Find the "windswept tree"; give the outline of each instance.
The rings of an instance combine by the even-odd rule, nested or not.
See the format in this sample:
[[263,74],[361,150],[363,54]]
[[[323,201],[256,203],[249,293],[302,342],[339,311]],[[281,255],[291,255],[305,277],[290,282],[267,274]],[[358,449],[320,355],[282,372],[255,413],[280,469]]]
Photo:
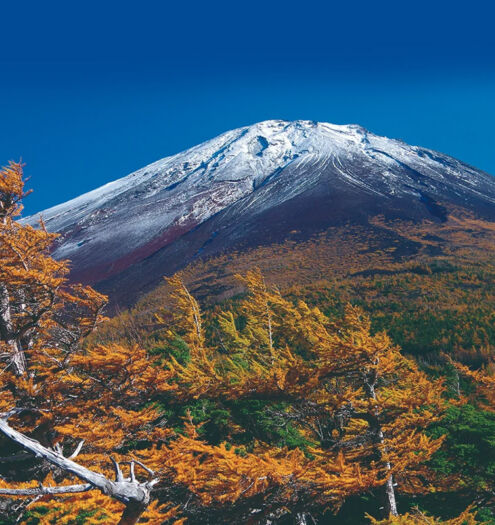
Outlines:
[[[272,417],[281,424],[296,425],[311,444],[307,451],[330,468],[342,457],[358,467],[362,476],[372,476],[374,484],[361,486],[363,493],[372,486],[382,488],[380,505],[383,516],[398,515],[395,484],[407,491],[417,492],[429,489],[422,482],[423,465],[440,446],[443,439],[430,439],[424,432],[425,427],[439,418],[444,409],[442,380],[430,380],[412,360],[406,358],[384,333],[372,334],[369,321],[360,309],[348,305],[343,320],[331,320],[317,308],[311,308],[301,300],[295,304],[282,297],[277,290],[268,288],[259,272],[250,272],[243,279],[249,294],[235,309],[219,313],[216,321],[219,328],[216,345],[204,347],[204,337],[196,337],[197,348],[186,363],[174,362],[172,366],[184,398],[209,399],[264,399]],[[316,487],[307,485],[312,497],[304,497],[304,490],[300,490],[300,501],[292,501],[293,507],[302,516],[316,507],[323,508],[322,500],[332,501],[323,486]],[[197,308],[183,284],[175,279],[170,282],[183,304],[187,305],[182,328],[189,327],[183,335],[190,338],[200,324],[192,322]],[[283,408],[269,408],[273,400],[284,401]]]

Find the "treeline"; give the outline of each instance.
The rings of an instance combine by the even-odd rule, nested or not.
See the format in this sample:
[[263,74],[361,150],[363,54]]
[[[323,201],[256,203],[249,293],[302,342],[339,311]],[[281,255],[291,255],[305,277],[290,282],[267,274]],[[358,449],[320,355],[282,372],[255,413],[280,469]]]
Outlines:
[[48,524],[140,523],[201,524],[423,523],[474,524],[489,519],[493,496],[495,382],[488,366],[477,372],[440,353],[426,367],[404,354],[386,333],[374,326],[362,308],[340,299],[329,303],[306,288],[284,294],[267,284],[259,271],[248,271],[238,277],[243,292],[233,300],[203,311],[180,275],[168,280],[169,299],[165,309],[150,308],[137,325],[125,314],[111,323],[103,317],[105,298],[88,287],[68,285],[68,262],[55,262],[48,253],[55,235],[17,222],[24,193],[21,165],[12,164],[0,173],[0,350],[3,365],[0,375],[0,427],[2,454],[0,487],[3,523]]

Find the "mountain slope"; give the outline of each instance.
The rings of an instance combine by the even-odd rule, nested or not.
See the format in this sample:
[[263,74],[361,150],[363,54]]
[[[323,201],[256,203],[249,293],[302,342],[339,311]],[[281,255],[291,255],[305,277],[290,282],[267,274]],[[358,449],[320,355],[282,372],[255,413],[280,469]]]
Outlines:
[[[368,219],[378,215],[391,219],[447,221],[451,206],[473,212],[484,218],[495,219],[495,178],[443,154],[375,135],[356,125],[339,126],[307,121],[267,121],[225,133],[196,147],[154,163],[130,175],[70,201],[42,212],[47,228],[62,233],[53,252],[56,258],[70,258],[73,263],[72,278],[96,285],[122,303],[131,303],[139,292],[153,287],[162,275],[172,273],[197,258],[229,251],[282,241],[289,237],[303,239],[330,227],[352,223],[376,228]],[[25,220],[34,224],[37,215]]]

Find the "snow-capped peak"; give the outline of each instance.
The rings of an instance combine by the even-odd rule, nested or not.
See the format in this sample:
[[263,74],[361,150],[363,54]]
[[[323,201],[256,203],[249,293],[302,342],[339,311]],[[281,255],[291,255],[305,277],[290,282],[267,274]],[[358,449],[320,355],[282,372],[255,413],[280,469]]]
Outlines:
[[[348,210],[365,201],[385,206],[394,199],[407,199],[422,206],[431,201],[477,202],[491,207],[495,202],[495,186],[492,177],[445,155],[376,135],[357,125],[338,125],[301,120],[295,121],[269,120],[230,131],[190,149],[155,162],[129,175],[69,201],[42,212],[47,228],[62,234],[54,253],[56,257],[72,259],[80,277],[91,282],[116,274],[138,261],[169,245],[222,212],[230,213],[231,221],[241,220],[240,216],[262,216],[265,211],[305,198],[304,202],[328,202],[328,223],[332,220],[332,203],[342,205],[334,199],[349,199]],[[37,222],[37,215],[24,219],[31,223]]]

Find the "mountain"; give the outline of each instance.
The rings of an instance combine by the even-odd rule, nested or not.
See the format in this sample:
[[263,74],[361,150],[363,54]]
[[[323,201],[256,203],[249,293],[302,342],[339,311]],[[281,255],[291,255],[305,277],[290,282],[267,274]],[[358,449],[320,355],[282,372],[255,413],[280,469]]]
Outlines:
[[[48,230],[61,233],[54,248],[54,257],[72,259],[72,279],[92,284],[108,294],[118,303],[130,305],[141,292],[152,289],[163,275],[171,274],[195,260],[235,250],[240,251],[289,239],[301,241],[330,228],[357,225],[371,229],[379,228],[369,218],[380,216],[386,221],[403,220],[419,223],[424,220],[440,224],[447,222],[454,211],[463,210],[489,221],[495,220],[495,178],[447,155],[374,134],[357,125],[337,125],[307,121],[291,122],[277,120],[263,122],[231,131],[176,155],[162,159],[112,183],[25,219],[33,225],[42,216]],[[390,243],[397,242],[397,235],[390,233]]]

